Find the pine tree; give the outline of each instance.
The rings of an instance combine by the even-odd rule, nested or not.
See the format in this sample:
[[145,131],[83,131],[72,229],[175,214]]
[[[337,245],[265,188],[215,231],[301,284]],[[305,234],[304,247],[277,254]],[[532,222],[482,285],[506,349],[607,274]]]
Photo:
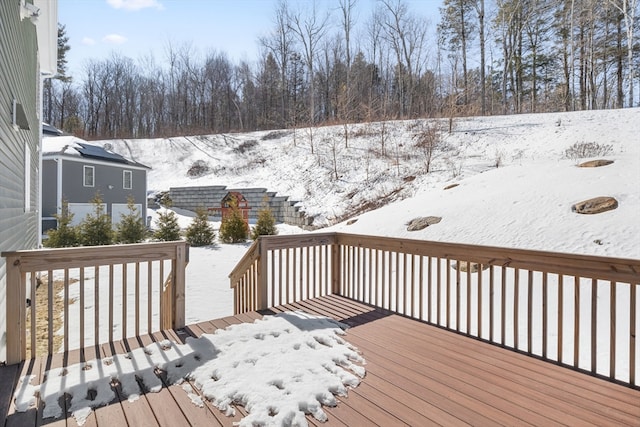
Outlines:
[[211,245],[215,237],[215,233],[208,221],[207,211],[202,208],[196,209],[196,215],[186,232],[186,241],[193,246],[202,246]]
[[262,235],[276,235],[278,232],[275,223],[275,219],[272,212],[270,208],[265,206],[259,210],[257,222],[255,227],[253,228],[251,238],[255,240]]
[[240,211],[237,200],[234,198],[230,201],[231,213],[225,216],[222,221],[219,232],[219,236],[222,241],[226,243],[237,243],[244,242],[248,235],[248,226],[244,220]]
[[92,214],[88,214],[79,226],[80,232],[80,240],[83,246],[90,246],[109,245],[113,243],[114,239],[114,232],[112,226],[111,216],[106,212],[106,207],[98,191],[91,202],[94,206],[94,210]]
[[43,241],[44,246],[56,248],[63,247],[74,247],[80,244],[79,239],[78,230],[71,225],[74,215],[73,213],[69,212],[67,200],[63,200],[62,209],[61,213],[52,215],[57,221],[57,229],[51,229],[47,231],[48,238]]
[[127,202],[128,214],[121,214],[121,218],[116,227],[116,240],[120,243],[141,243],[145,238],[146,232],[146,228],[142,217],[135,205],[133,197],[129,195]]
[[173,211],[167,210],[167,211],[158,213],[158,218],[156,222],[157,228],[153,235],[154,240],[161,241],[173,241],[180,240],[180,229],[176,215]]

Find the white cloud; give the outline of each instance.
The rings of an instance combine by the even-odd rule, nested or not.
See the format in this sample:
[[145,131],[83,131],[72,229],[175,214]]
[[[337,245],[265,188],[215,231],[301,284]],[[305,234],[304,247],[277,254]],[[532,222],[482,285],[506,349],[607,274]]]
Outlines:
[[126,10],[133,11],[139,10],[147,8],[155,8],[159,10],[164,9],[163,5],[156,0],[107,0],[107,3],[112,7],[116,9],[122,9]]
[[117,34],[109,34],[102,38],[102,41],[106,43],[113,44],[124,44],[127,40],[127,38],[121,35]]
[[88,37],[84,37],[81,42],[83,44],[89,46],[95,45],[96,43],[96,41],[92,38]]

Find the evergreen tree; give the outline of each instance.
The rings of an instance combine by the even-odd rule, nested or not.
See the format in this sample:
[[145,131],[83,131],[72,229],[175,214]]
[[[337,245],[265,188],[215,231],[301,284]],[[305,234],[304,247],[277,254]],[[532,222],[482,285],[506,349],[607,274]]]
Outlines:
[[57,248],[62,247],[72,247],[79,246],[79,239],[78,230],[71,225],[74,215],[73,213],[69,212],[67,200],[63,200],[62,210],[60,214],[55,214],[53,215],[57,222],[57,229],[51,229],[47,231],[48,238],[42,243],[47,247]]
[[129,195],[127,202],[128,214],[121,214],[121,218],[116,227],[116,240],[120,243],[139,243],[144,240],[146,233],[146,228],[142,217],[134,203],[133,197]]
[[98,191],[91,202],[95,208],[92,214],[88,214],[79,226],[80,230],[80,240],[83,246],[90,246],[109,245],[113,243],[114,239],[114,232],[112,226],[111,216],[106,212],[106,207]]
[[186,241],[193,246],[202,246],[211,245],[215,237],[215,233],[208,221],[207,211],[201,207],[196,210],[196,216],[186,231]]
[[271,209],[266,206],[259,210],[257,222],[255,227],[253,228],[251,238],[255,240],[262,235],[276,235],[278,232],[275,223],[275,219],[271,210]]
[[230,201],[231,213],[225,216],[222,221],[219,232],[219,236],[222,241],[226,243],[237,243],[244,242],[248,235],[248,225],[244,220],[240,211],[237,200],[234,198]]
[[161,241],[176,241],[181,239],[180,234],[180,226],[179,228],[177,217],[173,211],[167,210],[158,214],[158,218],[156,222],[157,228],[153,235],[154,240]]

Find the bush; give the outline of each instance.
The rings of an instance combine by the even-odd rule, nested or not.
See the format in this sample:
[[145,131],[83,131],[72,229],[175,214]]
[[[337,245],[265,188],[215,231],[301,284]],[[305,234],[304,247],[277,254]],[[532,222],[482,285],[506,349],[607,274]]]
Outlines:
[[180,240],[180,228],[178,224],[177,217],[173,211],[159,212],[158,218],[156,222],[157,228],[153,235],[154,240],[161,241],[175,241]]
[[92,214],[88,214],[79,226],[80,234],[80,241],[83,246],[92,246],[109,245],[113,243],[114,239],[114,233],[111,218],[107,212],[99,191],[90,202],[94,205],[94,210]]
[[79,246],[80,242],[77,228],[70,225],[75,214],[69,212],[68,207],[68,202],[63,200],[62,213],[53,215],[57,222],[57,229],[52,229],[47,231],[48,238],[43,241],[43,245],[47,247],[57,248],[64,247],[72,247]]
[[248,226],[244,220],[238,206],[237,200],[233,198],[230,203],[231,207],[231,213],[225,216],[222,221],[219,232],[219,236],[222,241],[226,243],[235,243],[244,242],[248,235]]
[[196,209],[196,215],[186,232],[186,240],[193,246],[202,246],[211,245],[215,237],[215,233],[208,221],[207,211],[202,208]]
[[275,219],[272,212],[268,207],[265,207],[259,211],[257,222],[255,227],[253,228],[251,238],[255,240],[262,235],[277,235],[277,229],[275,223]]
[[613,149],[612,145],[608,145],[600,144],[593,142],[583,142],[574,143],[572,146],[565,150],[565,157],[572,160],[577,161],[580,159],[585,158],[600,156],[605,156],[611,154]]
[[194,178],[201,177],[210,173],[211,171],[210,167],[206,161],[202,160],[196,160],[187,171],[187,176]]
[[119,222],[116,227],[116,240],[120,243],[140,243],[145,239],[146,229],[143,219],[134,203],[134,199],[130,196],[127,202],[128,214],[122,214]]

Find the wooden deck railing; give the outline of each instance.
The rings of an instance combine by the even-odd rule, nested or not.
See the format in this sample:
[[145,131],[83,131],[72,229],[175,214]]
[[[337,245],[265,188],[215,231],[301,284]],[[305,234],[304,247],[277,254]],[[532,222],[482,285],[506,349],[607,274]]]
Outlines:
[[637,340],[640,275],[640,260],[579,255],[333,233],[262,237],[256,241],[230,275],[231,285],[235,290],[235,313],[261,309],[332,293],[344,296],[461,333],[636,387],[638,383],[636,373],[640,366],[639,345]]
[[[165,329],[183,327],[185,322],[185,272],[189,249],[187,242],[165,242],[124,245],[2,252],[1,256],[6,258],[7,364],[14,364],[26,359],[28,346],[31,359],[41,347],[48,355],[58,350],[54,344],[57,326],[61,326],[63,332],[60,350],[72,350],[71,336],[75,338],[80,349],[88,344],[94,345],[139,335],[141,331],[149,333]],[[90,314],[85,315],[85,308],[91,308]],[[56,320],[62,323],[56,326]]]

